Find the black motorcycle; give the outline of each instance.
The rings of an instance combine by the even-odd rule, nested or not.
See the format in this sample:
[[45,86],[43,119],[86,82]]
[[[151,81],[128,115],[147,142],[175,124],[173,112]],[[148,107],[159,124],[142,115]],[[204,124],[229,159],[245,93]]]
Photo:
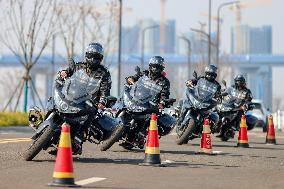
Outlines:
[[[206,118],[208,118],[210,127],[213,133],[219,118],[218,114],[212,111],[212,108],[217,105],[217,100],[213,98],[217,90],[217,86],[213,85],[205,79],[201,77],[198,81],[196,85],[192,87],[188,87],[186,90],[186,98],[179,102],[180,109],[178,115],[178,119],[176,128],[177,138],[176,143],[179,145],[186,144],[188,141],[201,136],[204,120]],[[196,72],[194,72],[194,77],[197,78]]]
[[[64,81],[56,80],[55,84],[53,97],[49,98],[45,117],[42,119],[40,111],[38,108],[31,108],[29,116],[30,126],[35,130],[32,143],[29,147],[23,154],[24,159],[28,161],[32,160],[40,151],[49,149],[56,152],[61,131],[61,125],[66,122],[71,126],[71,132],[72,148],[73,154],[82,154],[82,149],[81,147],[83,142],[87,141],[98,144],[102,143],[105,146],[111,146],[121,135],[124,128],[120,121],[104,114],[102,110],[97,109],[95,102],[91,101],[92,97],[99,89],[101,80],[100,78],[96,79],[88,76],[84,70],[80,70],[75,72],[72,76]],[[116,100],[111,97],[110,102]]]
[[[125,127],[124,135],[119,139],[123,141],[120,145],[125,149],[130,150],[135,147],[142,149],[144,148],[144,146],[147,134],[147,129],[149,126],[151,113],[157,113],[157,118],[158,132],[159,136],[163,136],[169,134],[174,126],[176,121],[176,119],[169,115],[158,109],[157,105],[154,101],[156,97],[160,92],[162,88],[149,78],[146,76],[141,76],[139,80],[132,85],[126,84],[123,92],[122,96],[113,108],[115,116],[116,117],[121,119]],[[166,102],[166,107],[170,106],[176,101],[173,99],[171,99]],[[101,149],[103,152],[109,148],[103,145],[102,144]]]
[[222,94],[222,103],[218,104],[216,108],[220,118],[220,121],[218,129],[220,133],[218,137],[223,141],[227,141],[231,138],[234,138],[235,132],[235,131],[239,130],[239,125],[241,117],[241,115],[245,113],[247,122],[246,120],[248,130],[252,129],[257,119],[248,112],[246,111],[254,109],[252,104],[245,104],[245,102],[240,98],[241,94],[235,89],[232,87],[228,87]]

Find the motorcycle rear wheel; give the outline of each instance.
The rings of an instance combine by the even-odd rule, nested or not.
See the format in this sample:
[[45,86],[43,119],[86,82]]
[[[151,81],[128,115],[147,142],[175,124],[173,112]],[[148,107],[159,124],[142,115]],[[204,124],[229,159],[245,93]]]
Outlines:
[[184,131],[181,135],[182,136],[179,136],[177,137],[176,144],[180,145],[188,143],[187,142],[189,137],[193,132],[195,128],[195,123],[193,119],[190,119],[187,125],[187,126]]
[[101,151],[105,151],[107,150],[116,142],[121,138],[125,129],[124,125],[122,124],[118,124],[120,125],[116,126],[110,137],[102,143],[100,149]]
[[51,127],[47,127],[39,137],[35,140],[33,142],[26,151],[22,154],[23,158],[27,161],[31,161],[46,145],[51,139],[53,136],[53,132]]

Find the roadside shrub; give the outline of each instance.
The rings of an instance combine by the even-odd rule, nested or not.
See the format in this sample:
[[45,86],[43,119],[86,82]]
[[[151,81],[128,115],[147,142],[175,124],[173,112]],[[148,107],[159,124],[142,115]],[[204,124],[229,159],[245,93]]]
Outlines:
[[0,112],[0,126],[27,126],[28,124],[28,115],[27,113],[17,112]]

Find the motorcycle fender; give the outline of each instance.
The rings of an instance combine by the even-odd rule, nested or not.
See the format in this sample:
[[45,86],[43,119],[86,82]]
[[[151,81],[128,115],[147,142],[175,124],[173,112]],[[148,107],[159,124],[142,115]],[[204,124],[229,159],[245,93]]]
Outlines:
[[189,109],[184,117],[183,121],[182,121],[181,125],[186,125],[190,119],[195,119],[194,116],[193,116],[191,111]]
[[219,119],[219,116],[217,112],[212,112],[211,114],[210,112],[209,119],[211,120],[215,123],[218,123]]
[[47,119],[42,122],[32,137],[33,140],[35,140],[38,136],[41,132],[42,133],[43,130],[48,127],[52,127],[52,128],[54,131],[59,130],[61,129],[53,122],[53,117],[54,119],[55,114],[53,111],[47,118]]
[[158,124],[161,128],[162,127],[165,132],[165,133],[162,134],[167,135],[172,130],[175,125],[177,120],[174,117],[167,114],[162,114],[162,115],[158,117]]
[[120,123],[119,120],[121,118],[113,118],[107,115],[102,115],[104,116],[99,117],[97,121],[98,125],[99,124],[103,130],[107,131],[112,132],[113,129]]

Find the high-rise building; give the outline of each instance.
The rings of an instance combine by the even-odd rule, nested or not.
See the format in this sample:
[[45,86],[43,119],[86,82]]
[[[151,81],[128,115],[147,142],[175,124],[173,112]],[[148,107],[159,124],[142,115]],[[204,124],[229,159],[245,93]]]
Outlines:
[[140,41],[140,29],[139,25],[134,25],[136,26],[128,27],[123,27],[122,30],[122,53],[125,54],[134,54],[139,52],[140,50],[140,45],[139,47]]
[[[175,20],[170,20],[166,21],[165,26],[165,43],[163,47],[161,47],[160,38],[160,31],[159,22],[155,21],[151,19],[144,19],[146,20],[140,21],[135,25],[131,27],[123,27],[122,32],[122,53],[127,54],[133,54],[141,52],[143,29],[145,31],[144,34],[144,53],[149,55],[160,54],[160,48],[164,48],[164,52],[168,54],[172,54],[175,53],[175,45],[176,37]],[[153,28],[145,30],[144,29],[153,26],[158,26]]]
[[[208,37],[201,33],[194,32],[190,32],[186,34],[185,37],[189,39],[191,43],[191,54],[194,55],[202,55],[207,56],[208,52]],[[187,52],[188,44],[183,41],[184,40],[179,39],[178,43],[179,49],[180,50],[178,50],[180,54],[187,54]],[[216,46],[213,45],[216,44],[216,33],[211,33],[211,50],[212,56],[214,56],[216,51]]]
[[236,39],[236,29],[232,27],[231,34],[231,53],[236,54],[271,54],[272,52],[272,27],[270,26],[254,27],[250,27],[247,25],[242,25],[240,28],[240,37],[239,48],[238,50]]
[[168,20],[165,25],[165,43],[164,52],[170,54],[176,53],[175,52],[175,46],[176,30],[176,24],[175,20]]
[[[160,27],[158,27],[151,29],[146,31],[145,36],[145,52],[151,54],[159,54],[160,52],[160,48],[165,48],[164,49],[164,53],[171,54],[175,53],[176,27],[175,20],[167,20],[165,24],[165,44],[161,44],[160,40]],[[157,25],[159,26],[159,23],[152,20],[144,20],[143,23],[143,28],[155,25]],[[164,46],[162,47],[161,45],[162,45]]]

